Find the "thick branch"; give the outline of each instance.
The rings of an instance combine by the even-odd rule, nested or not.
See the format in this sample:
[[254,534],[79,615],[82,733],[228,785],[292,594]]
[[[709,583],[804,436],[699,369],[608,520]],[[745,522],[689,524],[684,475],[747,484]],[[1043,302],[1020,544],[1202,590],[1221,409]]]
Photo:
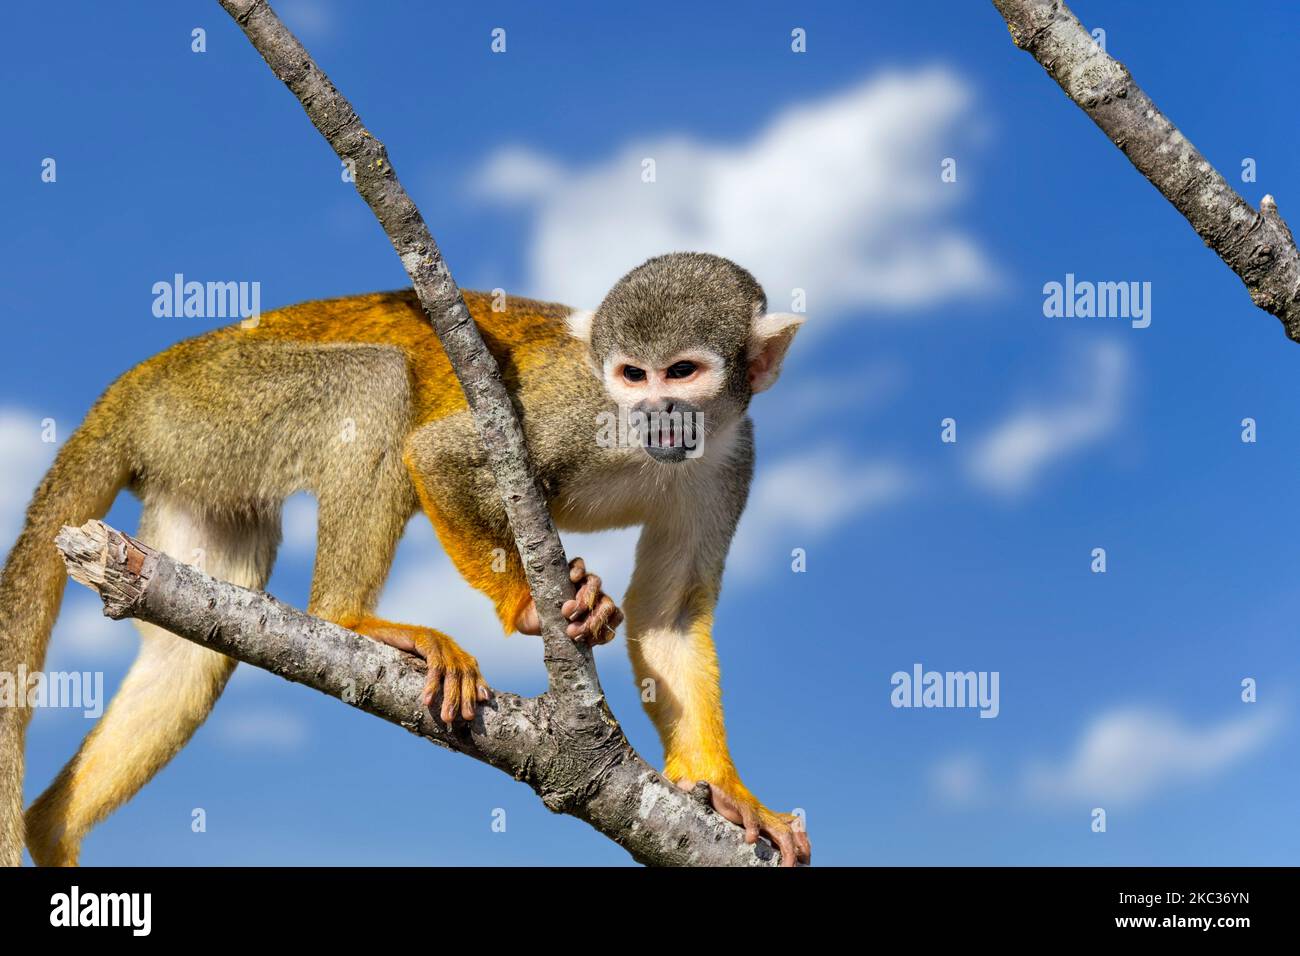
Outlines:
[[1271,196],[1265,195],[1258,213],[1238,194],[1136,84],[1128,70],[1101,49],[1064,3],[1057,0],[992,0],[1008,25],[1015,45],[1028,51],[1161,193],[1177,208],[1211,249],[1242,279],[1256,305],[1280,318],[1291,340],[1300,342],[1300,253]]
[[420,701],[425,671],[412,656],[292,608],[270,596],[214,579],[96,520],[77,528],[64,527],[56,540],[72,577],[101,595],[108,617],[135,617],[237,659],[342,700],[437,744],[497,767],[534,789],[550,809],[581,818],[622,846],[639,862],[654,865],[754,866],[776,864],[778,854],[766,844],[745,845],[743,831],[709,809],[706,784],[687,794],[643,762],[634,752],[606,708],[589,709],[592,723],[573,726],[569,711],[549,693],[533,699],[496,691],[470,724],[443,725]]
[[312,123],[354,173],[356,188],[371,208],[395,248],[463,388],[503,502],[542,622],[546,664],[551,690],[580,694],[588,706],[598,706],[603,699],[590,649],[567,638],[560,606],[574,595],[564,550],[532,471],[523,432],[498,369],[417,207],[399,182],[383,144],[364,127],[358,115],[264,0],[219,0],[275,74],[298,99]]

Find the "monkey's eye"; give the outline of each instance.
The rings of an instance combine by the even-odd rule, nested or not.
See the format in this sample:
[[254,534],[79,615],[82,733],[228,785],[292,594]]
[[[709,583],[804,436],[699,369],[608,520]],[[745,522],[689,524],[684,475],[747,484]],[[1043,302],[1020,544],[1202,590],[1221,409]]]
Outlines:
[[646,378],[646,371],[637,367],[626,365],[622,371],[623,377],[630,382],[643,382]]
[[697,369],[696,363],[686,360],[675,363],[666,370],[666,377],[669,379],[682,379],[690,377]]

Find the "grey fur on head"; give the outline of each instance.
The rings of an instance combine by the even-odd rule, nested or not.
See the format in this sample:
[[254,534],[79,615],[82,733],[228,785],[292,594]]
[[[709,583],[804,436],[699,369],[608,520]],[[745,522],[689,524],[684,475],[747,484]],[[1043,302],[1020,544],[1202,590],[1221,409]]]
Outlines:
[[766,312],[766,294],[752,274],[730,260],[710,253],[670,253],[652,258],[623,276],[611,289],[595,313],[590,332],[590,346],[598,365],[616,347],[654,366],[661,366],[679,350],[704,347],[724,357],[732,374],[744,379],[746,354],[755,317]]

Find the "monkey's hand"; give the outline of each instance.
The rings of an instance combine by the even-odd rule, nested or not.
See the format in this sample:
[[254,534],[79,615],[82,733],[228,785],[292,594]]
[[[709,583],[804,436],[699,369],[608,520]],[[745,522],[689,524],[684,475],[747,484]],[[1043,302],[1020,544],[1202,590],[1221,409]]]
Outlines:
[[[575,597],[562,606],[561,611],[569,623],[565,632],[573,639],[593,646],[606,643],[613,639],[617,628],[623,619],[623,614],[610,597],[601,590],[601,580],[597,575],[587,572],[584,560],[577,556],[569,564],[570,579],[578,587]],[[517,617],[516,630],[526,634],[541,634],[541,625],[535,602],[530,600]]]
[[[737,778],[721,784],[708,780],[713,809],[732,823],[744,827],[746,844],[755,844],[760,835],[768,839],[780,852],[780,862],[783,867],[794,867],[797,863],[811,863],[811,845],[801,819],[793,814],[776,813],[769,810],[758,801]],[[680,777],[675,782],[681,789],[692,790],[698,781],[688,777]]]
[[448,725],[458,717],[466,721],[474,719],[477,703],[489,701],[490,693],[474,657],[463,650],[448,636],[430,628],[370,620],[361,623],[355,630],[400,650],[418,655],[426,662],[427,676],[422,695],[422,705],[431,709],[436,697],[441,696],[440,719]]

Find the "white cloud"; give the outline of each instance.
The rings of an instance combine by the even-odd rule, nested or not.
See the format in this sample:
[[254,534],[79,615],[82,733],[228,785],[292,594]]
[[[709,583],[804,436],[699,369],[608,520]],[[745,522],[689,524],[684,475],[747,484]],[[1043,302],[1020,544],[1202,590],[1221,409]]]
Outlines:
[[[491,156],[473,186],[491,200],[529,203],[536,216],[527,256],[527,293],[586,307],[594,307],[616,278],[649,256],[677,250],[708,251],[728,256],[756,273],[776,308],[788,308],[792,288],[807,290],[809,311],[822,318],[855,307],[912,307],[991,289],[997,285],[997,272],[975,240],[951,222],[949,213],[965,193],[963,182],[941,183],[940,161],[958,153],[971,140],[974,95],[967,83],[947,69],[935,68],[885,74],[836,94],[785,109],[749,140],[731,145],[674,134],[627,143],[612,156],[578,168],[522,147],[503,148]],[[642,182],[643,159],[656,160],[656,182]]]
[[760,467],[747,506],[741,519],[727,567],[743,576],[754,576],[763,569],[788,564],[791,548],[808,546],[837,527],[869,511],[897,501],[912,490],[913,479],[906,467],[889,460],[853,460],[842,447],[827,445]]
[[129,621],[116,621],[103,615],[103,603],[95,594],[77,584],[69,583],[65,592],[64,602],[53,632],[50,658],[46,665],[51,669],[62,669],[58,662],[67,660],[71,669],[80,669],[88,663],[127,659],[134,655],[139,646],[138,631]]
[[930,769],[930,783],[933,794],[942,802],[953,807],[971,807],[981,802],[987,797],[988,785],[983,764],[978,757],[968,754],[959,754],[943,759]]
[[314,555],[317,538],[317,506],[315,501],[308,493],[298,493],[285,500],[282,510],[282,552],[295,556]]
[[823,375],[795,376],[784,373],[777,389],[780,397],[770,400],[762,396],[757,397],[754,415],[761,447],[769,447],[769,438],[812,430],[818,422],[852,421],[859,424],[900,395],[908,379],[907,368],[898,359],[877,359],[868,363],[849,368],[833,377]]
[[1025,492],[1049,465],[1105,438],[1118,424],[1130,374],[1130,358],[1126,349],[1116,341],[1098,342],[1083,353],[1075,369],[1080,372],[1069,395],[1052,403],[1023,406],[976,443],[974,453],[967,463],[970,478],[984,488],[1003,495],[1014,496]]
[[335,18],[332,8],[319,0],[279,0],[275,5],[276,12],[295,35],[306,40],[320,42],[331,38],[335,32]]
[[301,748],[310,736],[306,719],[293,711],[275,708],[242,705],[238,708],[219,709],[211,722],[216,739],[222,744],[235,749],[267,751],[293,751]]
[[1033,766],[1025,774],[1024,789],[1029,798],[1054,802],[1084,802],[1095,805],[1135,802],[1162,790],[1219,774],[1261,747],[1280,725],[1275,713],[1252,708],[1247,714],[1204,727],[1190,728],[1175,715],[1159,710],[1143,708],[1117,709],[1100,714],[1085,729],[1072,754],[1059,763]]

